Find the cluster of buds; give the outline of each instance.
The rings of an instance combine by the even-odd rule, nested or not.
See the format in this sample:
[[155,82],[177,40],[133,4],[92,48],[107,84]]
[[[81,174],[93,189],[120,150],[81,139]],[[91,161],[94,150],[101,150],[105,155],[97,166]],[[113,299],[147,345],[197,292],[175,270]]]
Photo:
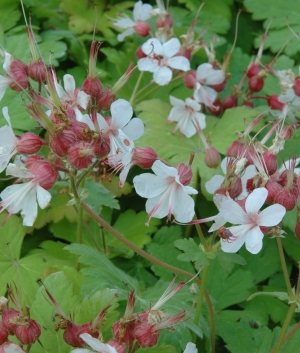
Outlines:
[[[0,323],[0,353],[11,351],[7,348],[11,346],[12,351],[18,353],[26,351],[21,348],[23,345],[27,345],[28,348],[38,340],[41,334],[41,328],[39,324],[34,320],[30,318],[30,312],[27,306],[25,314],[16,300],[10,288],[8,290],[10,300],[5,297],[0,297],[0,312],[2,316],[2,320]],[[15,336],[19,342],[20,346],[17,345],[9,341],[9,336]],[[17,309],[8,306],[11,300]]]

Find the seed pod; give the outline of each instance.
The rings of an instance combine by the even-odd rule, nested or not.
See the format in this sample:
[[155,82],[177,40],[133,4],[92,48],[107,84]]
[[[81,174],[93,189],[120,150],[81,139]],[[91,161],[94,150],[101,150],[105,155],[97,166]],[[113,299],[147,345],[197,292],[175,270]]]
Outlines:
[[25,345],[32,344],[37,341],[41,334],[41,329],[39,324],[34,320],[30,319],[27,325],[18,325],[16,329],[15,334],[18,339],[21,343]]

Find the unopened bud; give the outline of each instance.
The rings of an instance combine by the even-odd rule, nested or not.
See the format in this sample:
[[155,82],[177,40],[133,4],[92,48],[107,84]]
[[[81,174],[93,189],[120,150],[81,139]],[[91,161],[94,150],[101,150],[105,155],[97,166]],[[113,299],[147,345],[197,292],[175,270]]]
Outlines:
[[173,21],[169,14],[168,16],[164,17],[158,17],[156,21],[156,27],[159,28],[171,28],[173,25]]
[[214,89],[214,90],[218,92],[222,92],[225,89],[227,81],[225,79],[224,81],[218,84],[212,85],[209,86]]
[[214,104],[210,106],[210,110],[212,114],[216,116],[220,116],[224,112],[224,108],[222,103],[219,98],[213,103]]
[[9,333],[6,327],[6,326],[2,320],[0,323],[0,345],[2,345],[7,340]]
[[46,160],[45,159],[32,162],[30,158],[31,157],[29,157],[26,162],[26,166],[34,176],[36,181],[38,182],[40,186],[46,190],[50,189],[55,183],[57,178],[57,173],[53,166]]
[[103,158],[107,156],[109,154],[110,150],[110,141],[108,136],[103,134],[97,139],[96,139],[92,145],[92,148],[95,155],[96,156],[99,158]]
[[179,177],[181,184],[186,185],[188,185],[190,182],[192,178],[192,170],[190,166],[183,164],[185,163],[181,163],[178,165],[174,167],[178,170]]
[[135,24],[134,29],[139,36],[144,37],[148,36],[149,33],[151,29],[150,25],[147,22],[137,21],[136,26]]
[[114,348],[117,352],[118,353],[125,353],[126,351],[126,350],[122,343],[121,343],[116,340],[113,339],[109,340],[106,344]]
[[37,341],[41,334],[41,329],[39,324],[34,320],[30,319],[26,324],[22,325],[18,325],[16,329],[15,334],[17,338],[21,343],[25,345],[32,344]]
[[134,147],[133,153],[131,159],[132,163],[141,167],[142,168],[151,168],[153,164],[158,158],[157,154],[153,149],[149,147],[141,148],[136,147],[135,149]]
[[254,105],[253,101],[247,100],[248,101],[244,101],[242,104],[243,106],[247,106],[251,108],[255,107],[254,106]]
[[92,97],[98,98],[100,95],[102,91],[103,87],[101,81],[96,77],[92,77],[88,76],[84,82],[83,85],[83,91]]
[[46,142],[42,140],[39,136],[33,133],[29,132],[25,133],[19,137],[17,142],[16,149],[18,153],[25,154],[33,154],[38,152],[43,144],[47,143]]
[[244,143],[238,140],[236,140],[231,144],[232,145],[228,147],[226,151],[226,156],[231,157],[237,158],[238,156],[242,154],[242,153],[245,149]]
[[50,146],[52,149],[58,156],[63,157],[66,155],[70,147],[75,143],[77,139],[75,133],[69,128],[64,128],[62,131],[57,134],[50,137]]
[[20,315],[20,312],[12,308],[8,308],[8,309],[3,310],[2,315],[2,321],[6,327],[10,335],[14,335],[16,330],[17,326],[13,321]]
[[225,109],[229,109],[237,106],[238,104],[238,100],[236,96],[232,94],[233,95],[230,95],[224,98],[223,103],[223,108]]
[[298,207],[297,211],[298,211],[296,224],[295,229],[295,234],[299,241],[300,241],[300,208]]
[[257,75],[261,70],[261,68],[259,64],[254,63],[248,68],[247,73],[247,77],[251,78],[252,77]]
[[288,125],[282,132],[282,136],[284,140],[288,140],[291,139],[294,134],[296,130],[296,126],[292,124]]
[[277,161],[277,155],[272,153],[268,151],[266,151],[263,155],[264,165],[267,170],[268,174],[270,175],[274,174],[277,170],[278,166]]
[[293,85],[295,95],[300,96],[300,80],[299,78],[294,81],[294,87]]
[[296,205],[296,202],[297,200],[292,192],[288,188],[284,188],[278,192],[274,200],[275,203],[278,203],[285,207],[287,211],[289,211],[293,209]]
[[28,66],[19,60],[15,59],[11,62],[10,66],[10,70],[11,74],[9,76],[15,81],[11,83],[10,84],[10,88],[14,90],[19,92],[22,91],[27,88],[28,84],[29,84],[28,75]]
[[250,78],[248,82],[248,86],[250,90],[250,91],[255,92],[260,92],[262,89],[264,85],[264,79],[259,77],[260,76],[255,75]]
[[109,90],[104,90],[100,95],[100,96],[97,102],[98,111],[104,110],[105,111],[111,110],[110,109],[111,105],[116,99],[116,95]]
[[91,144],[87,142],[81,141],[71,146],[68,152],[68,159],[69,163],[73,165],[77,168],[80,169],[84,169],[88,167],[92,162],[95,155],[91,147]]
[[268,195],[266,201],[266,203],[270,204],[274,203],[275,198],[278,193],[282,190],[282,186],[278,183],[269,179],[265,185],[265,187],[268,191]]
[[155,325],[150,325],[146,322],[142,322],[142,323],[138,325],[134,333],[134,335],[137,341],[142,348],[150,347],[154,346],[157,342],[160,334],[159,330],[155,330]]
[[28,74],[32,80],[39,82],[42,82],[46,80],[46,64],[41,60],[37,60],[39,61],[31,61],[30,66],[29,64]]
[[284,107],[284,103],[280,102],[278,99],[278,95],[271,95],[270,97],[269,95],[267,102],[268,100],[268,104],[270,108],[275,110],[279,110],[281,111]]
[[205,150],[205,164],[210,168],[217,168],[221,162],[221,157],[218,151],[212,146],[211,146]]
[[183,79],[185,86],[189,89],[194,89],[195,85],[197,81],[196,75],[196,71],[194,70],[192,70],[185,75]]
[[87,323],[81,325],[77,325],[70,321],[69,321],[65,330],[63,336],[64,341],[69,345],[73,347],[80,348],[85,347],[86,345],[85,341],[79,336],[84,333],[92,334],[91,329],[91,324]]

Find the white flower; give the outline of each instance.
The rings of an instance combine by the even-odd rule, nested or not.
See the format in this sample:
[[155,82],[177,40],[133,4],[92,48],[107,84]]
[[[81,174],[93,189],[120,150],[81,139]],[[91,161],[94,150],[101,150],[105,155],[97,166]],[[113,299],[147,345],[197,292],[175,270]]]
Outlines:
[[268,227],[277,225],[281,221],[287,211],[282,205],[276,204],[269,206],[259,213],[259,210],[263,205],[268,195],[268,192],[266,188],[257,188],[248,197],[245,204],[245,212],[234,200],[227,200],[223,202],[222,201],[221,210],[222,215],[228,222],[239,225],[230,227],[228,229],[233,235],[232,241],[221,241],[221,247],[224,252],[234,253],[238,251],[242,246],[245,243],[247,250],[253,254],[257,254],[261,250],[262,246],[263,233],[260,228],[262,226]]
[[[97,339],[86,333],[84,333],[79,336],[91,347],[91,348],[97,352],[110,353],[118,353],[115,348],[107,344],[105,344],[101,342]],[[71,352],[73,353],[91,353],[92,351],[88,349],[83,349],[79,348],[81,349],[76,349]]]
[[111,104],[111,120],[109,124],[101,114],[97,114],[97,121],[98,127],[94,124],[88,115],[81,115],[81,118],[76,117],[78,121],[84,122],[92,129],[107,134],[110,139],[110,145],[109,162],[112,166],[120,162],[124,154],[132,150],[134,146],[133,140],[135,140],[141,137],[144,131],[144,125],[141,119],[135,118],[131,119],[133,112],[130,103],[123,99],[119,99]]
[[174,133],[178,129],[180,129],[180,132],[188,138],[192,137],[197,131],[195,126],[200,126],[203,130],[206,126],[205,115],[199,112],[202,106],[194,100],[189,98],[183,101],[172,96],[170,96],[170,101],[173,107],[168,118],[169,121],[174,121],[178,122],[175,127],[173,131]]
[[0,173],[5,169],[9,162],[12,156],[17,153],[16,149],[17,139],[12,129],[10,121],[10,118],[8,114],[8,109],[7,107],[3,107],[2,112],[4,117],[8,123],[9,124],[0,128]]
[[49,203],[51,199],[51,194],[40,186],[30,171],[24,167],[14,164],[9,164],[6,170],[6,175],[11,175],[19,178],[23,178],[30,181],[20,184],[16,184],[9,186],[3,190],[0,194],[2,201],[0,203],[1,209],[0,213],[6,209],[9,211],[9,215],[17,213],[20,211],[23,218],[23,226],[32,226],[37,216],[37,202],[43,210]]
[[[239,199],[243,199],[247,197],[248,193],[246,187],[247,181],[255,176],[257,173],[256,167],[253,165],[249,165],[245,170],[241,177],[242,187],[242,193],[236,198]],[[220,188],[225,179],[225,177],[221,175],[214,175],[209,181],[205,183],[205,187],[208,193],[213,194]],[[231,157],[226,157],[222,160],[221,164],[221,168],[224,174],[225,176],[227,172],[228,163],[232,160],[234,164],[236,162],[235,158]]]
[[194,97],[199,103],[203,103],[207,106],[212,107],[215,100],[216,100],[218,93],[212,88],[206,85],[216,85],[222,83],[225,79],[225,73],[221,70],[214,70],[212,65],[208,63],[204,63],[197,67],[196,76],[197,81],[194,93]]
[[139,195],[148,199],[146,203],[146,210],[148,214],[149,220],[153,217],[158,218],[162,218],[166,216],[170,219],[172,213],[178,222],[187,223],[191,221],[194,215],[194,201],[189,194],[197,194],[198,192],[192,187],[183,185],[180,181],[180,179],[177,168],[167,166],[158,160],[153,163],[152,169],[155,174],[146,173],[135,177],[133,181],[136,191]]
[[19,346],[14,343],[10,342],[10,344],[4,347],[4,352],[7,353],[24,353],[25,351]]
[[[10,77],[0,75],[0,100],[2,99],[4,95],[6,90],[13,81]],[[10,66],[13,59],[12,59],[11,55],[3,50],[0,49],[0,53],[4,58],[3,68],[6,73],[9,74],[10,74]]]
[[195,344],[190,342],[188,343],[187,344],[187,345],[183,353],[198,353],[198,351]]
[[143,4],[142,1],[139,1],[135,3],[133,11],[133,20],[128,17],[125,17],[120,19],[113,23],[115,26],[126,30],[122,33],[117,36],[118,41],[123,41],[125,37],[129,36],[135,33],[135,29],[134,28],[138,23],[140,21],[144,22],[145,21],[151,17],[152,6],[149,4]]
[[190,70],[190,63],[188,59],[183,56],[175,56],[180,49],[181,45],[177,38],[173,38],[166,42],[162,44],[157,38],[151,38],[142,45],[142,50],[148,57],[138,60],[138,67],[140,71],[148,71],[154,73],[153,78],[155,82],[159,85],[166,85],[171,81],[172,77],[172,71],[170,68],[186,71]]

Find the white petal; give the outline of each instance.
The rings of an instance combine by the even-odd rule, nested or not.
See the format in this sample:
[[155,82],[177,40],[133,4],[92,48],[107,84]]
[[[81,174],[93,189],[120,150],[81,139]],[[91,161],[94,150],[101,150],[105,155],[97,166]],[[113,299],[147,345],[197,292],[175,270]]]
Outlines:
[[268,195],[268,192],[266,188],[257,188],[248,196],[245,204],[245,208],[247,213],[258,213],[258,212],[265,202],[266,199]]
[[43,209],[47,207],[51,199],[51,195],[48,191],[41,187],[42,186],[37,185],[37,200],[39,205],[41,209]]
[[36,188],[32,188],[27,194],[22,203],[22,209],[21,214],[23,218],[23,225],[26,226],[32,226],[37,216],[37,211],[36,192]]
[[131,165],[130,163],[129,163],[125,165],[119,176],[120,183],[120,187],[123,187],[127,177],[128,173],[130,169]]
[[162,46],[163,48],[163,56],[166,57],[170,58],[174,56],[180,49],[181,45],[179,40],[177,38],[173,38],[163,44]]
[[146,55],[150,55],[150,56],[154,54],[161,55],[163,55],[163,47],[160,41],[156,38],[149,38],[142,46],[142,50]]
[[80,90],[77,92],[77,96],[76,101],[78,105],[79,106],[84,109],[86,109],[89,101],[90,99],[90,95],[89,95],[84,92]]
[[195,111],[199,111],[201,109],[201,105],[193,99],[189,98],[186,98],[185,103],[186,101],[186,105],[187,105],[193,109]]
[[166,191],[166,190],[170,185],[170,183],[165,179],[149,173],[145,173],[134,177],[133,182],[137,193],[141,196],[147,198],[152,198],[157,196],[160,195]]
[[177,56],[170,58],[168,61],[168,66],[172,67],[171,68],[180,70],[185,71],[189,71],[190,69],[190,63],[188,59],[186,57],[182,56]]
[[246,233],[249,229],[243,225],[239,225],[241,226],[236,226],[228,228],[228,230],[237,238],[230,239],[229,241],[225,241],[221,240],[220,242],[222,250],[225,252],[232,253],[236,253],[243,245],[246,239]]
[[[164,194],[161,194],[157,196],[152,198],[149,198],[146,203],[146,211],[149,215],[151,212],[151,217],[159,218],[160,219],[166,217],[168,214],[168,204],[169,206],[167,194],[165,198],[164,196],[163,198]],[[155,212],[153,212],[154,207],[155,208],[156,208]]]
[[222,212],[224,218],[229,222],[233,224],[247,224],[248,222],[248,216],[243,210],[236,202],[231,199],[227,200],[226,200],[221,204],[220,209],[221,213]]
[[123,128],[130,120],[133,114],[133,111],[131,106],[129,102],[123,99],[118,99],[111,104],[111,112],[112,120],[111,124],[113,127],[117,127],[119,129]]
[[130,121],[126,126],[122,128],[122,130],[129,138],[129,139],[133,140],[133,141],[138,139],[143,135],[144,131],[144,125],[141,119],[137,118],[134,118],[130,120]]
[[117,353],[117,351],[111,346],[107,344],[105,344],[101,342],[97,339],[86,333],[82,334],[79,336],[91,347],[95,350],[100,351],[102,351],[110,353]]
[[141,71],[155,72],[157,70],[158,66],[158,60],[156,60],[149,58],[143,58],[138,60],[138,69]]
[[93,351],[86,349],[74,349],[76,350],[72,350],[71,353],[95,353]]
[[5,119],[10,127],[11,127],[11,122],[10,117],[8,113],[8,107],[3,107],[2,112]]
[[113,23],[115,27],[116,26],[117,27],[127,29],[125,28],[133,27],[135,25],[134,21],[132,21],[129,17],[126,17],[122,18],[118,20]]
[[262,248],[262,240],[264,235],[263,234],[259,227],[255,227],[253,228],[247,232],[246,236],[246,240],[245,242],[246,248],[249,252],[253,254],[257,254]]
[[167,84],[171,81],[172,77],[172,72],[170,68],[163,66],[165,67],[159,67],[154,73],[153,79],[157,84],[162,86]]
[[212,64],[208,63],[204,63],[200,65],[199,65],[196,71],[196,76],[197,80],[201,81],[205,81],[206,78],[210,73],[213,68],[212,69]]
[[227,171],[227,166],[229,162],[232,157],[225,157],[222,161],[220,167],[221,165],[221,168],[224,174],[225,175]]
[[143,21],[147,20],[150,16],[150,13],[152,9],[152,6],[149,4],[143,4],[142,1],[138,1],[134,6],[133,13],[133,17],[135,21],[139,21],[137,20]]
[[[95,131],[95,127],[91,119],[88,114],[84,114],[84,115],[80,113],[81,114],[76,114],[76,119],[77,121],[85,123],[89,126],[90,129]],[[76,113],[76,111],[74,112]]]
[[190,186],[185,185],[182,187],[185,193],[188,194],[198,194],[198,191],[192,187]]
[[110,130],[111,130],[111,126],[109,125],[108,124],[104,117],[98,113],[97,114],[97,120],[99,127],[101,131],[106,132]]
[[163,178],[167,178],[171,176],[173,177],[177,177],[178,176],[178,172],[176,168],[168,166],[159,160],[156,160],[153,164],[152,169],[156,175]]
[[214,175],[209,181],[205,183],[205,187],[208,193],[212,194],[216,193],[214,192],[219,189],[225,179],[224,176],[218,175]]
[[10,343],[9,346],[5,347],[4,348],[4,352],[7,353],[24,353],[24,350],[20,348],[21,347],[13,343]]
[[135,31],[133,27],[129,27],[131,28],[128,28],[123,32],[119,34],[118,35],[117,37],[118,41],[123,42],[126,37],[131,35],[135,33]]
[[198,351],[195,344],[190,342],[188,343],[187,343],[186,347],[183,353],[198,353]]
[[3,76],[1,74],[0,76],[0,100],[2,99],[4,95],[7,88],[8,88],[11,81],[11,79]]
[[193,198],[185,193],[185,190],[182,188],[177,188],[174,192],[174,197],[172,201],[172,213],[177,221],[183,223],[187,223],[191,221],[192,220],[195,213],[194,209],[195,207]]
[[69,74],[67,74],[63,76],[64,86],[66,92],[70,95],[74,95],[75,87],[75,81],[73,76]]
[[274,226],[280,223],[286,212],[286,210],[283,206],[278,204],[274,204],[266,208],[261,212],[259,213],[258,217],[258,221],[257,221],[260,226]]
[[20,165],[18,165],[10,163],[7,168],[6,171],[6,175],[11,175],[20,178],[32,178],[33,176],[33,174],[26,168]]
[[174,107],[185,108],[186,104],[186,102],[183,102],[185,101],[179,99],[172,96],[170,96],[170,102]]

